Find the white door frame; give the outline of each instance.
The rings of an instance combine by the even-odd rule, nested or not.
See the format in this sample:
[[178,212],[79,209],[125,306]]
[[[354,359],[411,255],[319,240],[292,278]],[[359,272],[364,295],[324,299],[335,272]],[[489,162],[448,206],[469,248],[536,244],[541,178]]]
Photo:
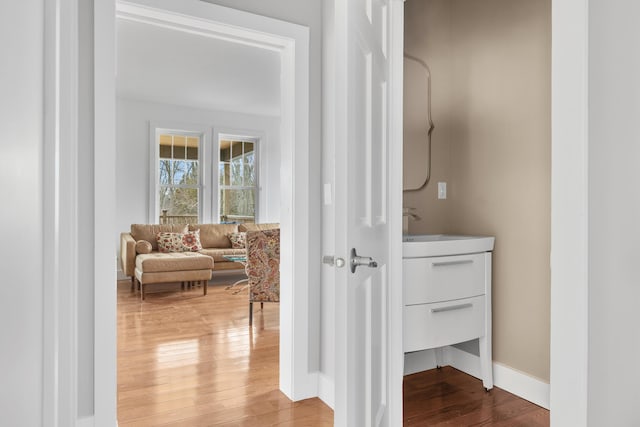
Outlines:
[[550,397],[551,425],[563,426],[567,425],[586,426],[587,422],[589,302],[588,182],[588,117],[589,94],[588,90],[589,66],[588,55],[589,27],[588,0],[552,0],[552,121],[551,238],[551,274]]
[[309,372],[309,358],[308,309],[308,256],[309,203],[308,173],[309,117],[309,28],[204,2],[163,0],[136,0],[116,3],[117,18],[155,25],[278,52],[281,58],[281,183],[282,187],[281,210],[281,285],[280,320],[280,389],[294,401],[317,395],[317,374]]
[[[115,247],[104,242],[116,242],[115,218],[115,32],[116,0],[94,1],[93,46],[94,60],[93,93],[78,93],[77,72],[79,64],[78,46],[80,38],[87,35],[78,32],[78,0],[54,0],[47,3],[45,14],[45,137],[47,142],[43,160],[46,180],[45,217],[47,234],[44,244],[50,250],[44,260],[48,279],[53,286],[45,286],[43,361],[43,424],[53,426],[76,425],[78,399],[76,358],[78,353],[77,328],[77,270],[92,268],[78,265],[75,252],[68,249],[76,247],[78,238],[73,215],[80,203],[93,207],[95,227],[91,241],[94,247],[94,425],[113,427],[116,423],[116,330]],[[310,348],[314,348],[309,324],[320,319],[309,319],[309,229],[320,224],[310,224],[309,197],[313,193],[309,187],[309,29],[303,26],[194,0],[138,0],[118,4],[119,13],[129,13],[132,18],[152,20],[157,24],[275,51],[281,54],[281,228],[281,240],[280,367],[280,388],[292,401],[318,396],[318,373],[310,370]],[[76,174],[77,130],[77,113],[80,97],[94,97],[94,200],[78,200],[76,188],[81,177]]]

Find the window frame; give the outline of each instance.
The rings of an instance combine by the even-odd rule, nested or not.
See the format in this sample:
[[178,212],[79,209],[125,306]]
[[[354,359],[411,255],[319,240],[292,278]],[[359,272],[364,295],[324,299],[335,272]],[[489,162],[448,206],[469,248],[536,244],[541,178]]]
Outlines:
[[[261,170],[260,172],[261,157],[260,148],[263,137],[260,132],[224,130],[226,131],[214,132],[215,138],[214,150],[215,148],[213,171],[215,170],[214,184],[215,190],[215,194],[212,212],[215,216],[216,223],[221,221],[221,213],[220,192],[223,188],[232,189],[254,189],[254,222],[259,224],[260,218],[260,197],[261,189],[260,182]],[[219,184],[220,146],[222,140],[249,142],[254,144],[254,159],[255,181],[254,186],[245,186],[223,185]]]
[[211,169],[213,165],[210,159],[212,132],[208,127],[190,124],[152,121],[149,126],[150,153],[149,186],[149,199],[148,220],[150,224],[158,224],[160,220],[160,199],[159,194],[160,184],[159,180],[160,176],[159,167],[160,156],[159,139],[161,134],[177,135],[200,138],[200,143],[198,151],[198,162],[199,166],[198,175],[198,222],[200,223],[211,217],[211,177],[212,173]]

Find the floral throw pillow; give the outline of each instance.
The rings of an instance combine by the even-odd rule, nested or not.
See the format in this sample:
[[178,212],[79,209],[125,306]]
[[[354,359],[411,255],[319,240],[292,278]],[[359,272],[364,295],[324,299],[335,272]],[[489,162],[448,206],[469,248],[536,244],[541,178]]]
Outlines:
[[199,251],[203,249],[200,239],[200,230],[198,229],[196,230],[187,232],[182,235],[182,244],[186,251],[190,251],[194,252]]
[[158,246],[158,250],[163,253],[179,252],[183,252],[182,237],[184,233],[164,232],[160,232],[156,234]]
[[162,232],[157,233],[158,250],[163,253],[180,252],[198,251],[202,249],[202,246],[200,241],[199,230],[195,230],[186,233]]
[[239,232],[237,233],[230,233],[228,236],[231,242],[232,248],[235,249],[244,249],[246,246],[246,232]]

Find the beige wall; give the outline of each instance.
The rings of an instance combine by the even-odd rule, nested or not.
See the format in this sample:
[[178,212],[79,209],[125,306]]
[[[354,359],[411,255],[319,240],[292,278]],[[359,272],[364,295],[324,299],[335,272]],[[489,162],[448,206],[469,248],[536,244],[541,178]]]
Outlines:
[[[425,59],[432,69],[433,99],[433,119],[438,132],[434,132],[432,161],[433,173],[431,183],[421,192],[405,194],[405,206],[414,206],[423,220],[410,223],[410,232],[415,234],[439,232],[495,235],[496,239],[493,268],[493,312],[494,360],[544,380],[549,381],[550,207],[550,67],[551,29],[550,0],[409,0],[406,4],[406,30],[405,51]],[[436,181],[448,181],[448,199],[444,201],[436,199]]]

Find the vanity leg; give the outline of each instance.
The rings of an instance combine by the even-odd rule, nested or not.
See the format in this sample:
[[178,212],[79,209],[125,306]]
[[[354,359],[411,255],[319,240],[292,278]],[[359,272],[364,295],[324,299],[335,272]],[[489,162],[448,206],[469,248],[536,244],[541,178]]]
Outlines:
[[439,347],[434,349],[435,355],[436,365],[437,369],[441,369],[444,364],[443,348]]
[[485,336],[479,338],[479,347],[481,371],[482,379],[484,388],[488,391],[493,388],[492,356],[491,347],[491,340]]

